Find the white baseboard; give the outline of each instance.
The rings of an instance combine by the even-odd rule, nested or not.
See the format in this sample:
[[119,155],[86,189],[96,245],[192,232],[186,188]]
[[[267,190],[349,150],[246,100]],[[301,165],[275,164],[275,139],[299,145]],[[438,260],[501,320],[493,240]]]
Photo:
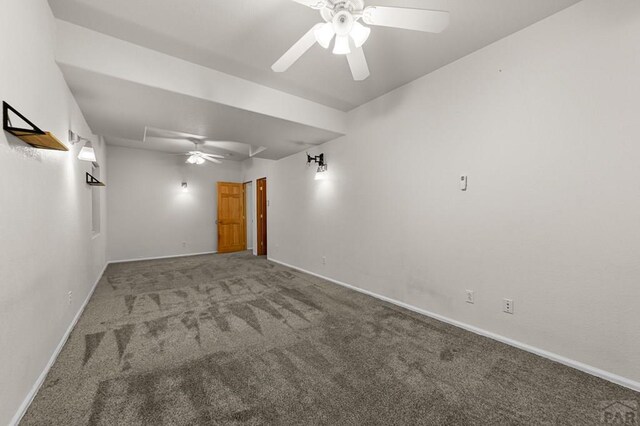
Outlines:
[[268,258],[269,261],[294,269],[356,291],[404,308],[466,330],[474,333],[540,356],[595,376],[638,392],[640,392],[640,382],[635,381],[601,369],[586,364],[527,344],[450,318],[413,306],[367,290],[362,289],[346,283],[300,268],[272,258]]
[[210,251],[208,252],[193,253],[187,254],[182,254],[163,256],[154,257],[138,258],[130,259],[116,260],[112,260],[108,262],[108,264],[117,263],[125,263],[142,261],[155,260],[186,257],[203,255],[212,254],[216,254],[218,251]]
[[109,263],[106,263],[100,274],[98,276],[89,293],[73,319],[58,345],[54,351],[47,364],[38,378],[30,391],[25,398],[12,419],[8,425],[12,426],[18,425],[24,415],[44,382],[49,371],[55,362],[58,356],[68,339],[73,329],[77,323],[93,294]]

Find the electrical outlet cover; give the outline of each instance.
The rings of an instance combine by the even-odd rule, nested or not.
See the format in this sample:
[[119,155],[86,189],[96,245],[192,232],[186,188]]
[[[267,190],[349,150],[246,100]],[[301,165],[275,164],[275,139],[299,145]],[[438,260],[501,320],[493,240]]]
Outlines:
[[503,300],[503,310],[505,313],[512,314],[514,313],[514,303],[512,299],[508,299],[506,298],[504,299]]

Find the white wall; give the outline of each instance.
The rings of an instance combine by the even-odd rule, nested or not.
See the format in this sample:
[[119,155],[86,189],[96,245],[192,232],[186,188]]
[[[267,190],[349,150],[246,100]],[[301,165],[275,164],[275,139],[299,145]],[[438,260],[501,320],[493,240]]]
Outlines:
[[[255,238],[253,244],[248,242],[248,247],[253,247],[252,251],[254,255],[257,255],[258,246],[255,240],[258,234],[257,231],[257,182],[258,179],[267,178],[267,201],[269,198],[270,191],[269,184],[269,178],[270,170],[276,162],[273,160],[254,158],[250,158],[242,162],[242,178],[243,182],[252,182],[252,189],[251,210],[247,210],[252,219],[253,225],[252,236]],[[269,201],[268,201],[267,212],[267,228],[269,228],[269,224],[270,216]],[[269,247],[269,235],[267,232],[267,250]]]
[[[639,224],[640,198],[640,2],[587,0],[350,112],[348,135],[315,149],[327,155],[329,181],[315,181],[302,153],[279,161],[270,169],[270,258],[284,262],[609,372],[638,383],[640,379],[640,228]],[[515,316],[500,312],[504,296],[515,300]],[[459,174],[469,174],[468,192],[458,190]],[[465,304],[465,289],[475,290],[476,304]]]
[[[225,161],[221,164],[189,165],[185,163],[186,157],[154,151],[132,149],[108,145],[107,155],[110,166],[110,177],[108,187],[108,220],[109,224],[108,243],[109,260],[114,261],[213,252],[217,250],[217,200],[216,185],[218,181],[241,182],[241,163],[232,161]],[[185,180],[188,184],[188,192],[183,194],[181,184]]]
[[[92,239],[91,220],[91,189],[85,182],[85,172],[90,170],[90,163],[77,161],[78,144],[68,152],[38,150],[30,147],[8,133],[0,131],[0,424],[8,424],[28,401],[49,361],[105,266],[105,216],[103,211],[102,233]],[[69,128],[86,137],[91,137],[91,133],[54,60],[53,49],[55,23],[46,0],[3,0],[0,11],[0,100],[5,100],[43,129],[50,131],[66,144]],[[97,138],[93,138],[103,177],[108,181],[103,145]],[[70,304],[68,291],[74,292]],[[104,193],[101,205],[105,205]]]

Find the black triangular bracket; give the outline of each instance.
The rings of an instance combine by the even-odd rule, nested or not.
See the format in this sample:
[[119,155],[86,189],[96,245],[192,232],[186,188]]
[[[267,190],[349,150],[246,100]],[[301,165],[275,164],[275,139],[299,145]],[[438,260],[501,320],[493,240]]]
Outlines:
[[[33,135],[45,135],[45,132],[39,128],[14,108],[10,106],[7,102],[3,101],[3,129],[8,132],[16,136]],[[25,122],[33,128],[29,129],[14,127],[13,128],[9,115],[9,110],[16,115]]]
[[91,186],[107,186],[102,182],[101,182],[93,176],[87,172],[86,173],[86,183]]

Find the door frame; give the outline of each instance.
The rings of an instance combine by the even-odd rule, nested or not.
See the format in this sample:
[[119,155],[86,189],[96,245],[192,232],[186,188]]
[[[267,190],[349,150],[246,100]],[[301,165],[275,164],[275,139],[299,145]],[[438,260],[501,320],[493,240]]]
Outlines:
[[[249,181],[243,182],[243,191],[244,203],[243,207],[244,213],[244,246],[245,250],[248,250],[247,225],[247,213],[250,215],[253,215],[254,211],[247,212],[247,195],[252,196],[254,195],[246,190],[248,185],[253,185],[253,181]],[[255,230],[253,226],[253,220],[252,222],[251,233],[253,241],[252,242],[252,249],[255,241]],[[252,206],[256,203],[252,200],[251,204]]]
[[[257,228],[256,243],[257,247],[256,252],[258,256],[267,255],[268,245],[267,220],[268,220],[267,212],[268,202],[267,192],[268,188],[267,183],[267,178],[264,177],[256,180],[256,201],[255,205],[256,211]],[[260,195],[261,189],[264,193],[262,198]]]

